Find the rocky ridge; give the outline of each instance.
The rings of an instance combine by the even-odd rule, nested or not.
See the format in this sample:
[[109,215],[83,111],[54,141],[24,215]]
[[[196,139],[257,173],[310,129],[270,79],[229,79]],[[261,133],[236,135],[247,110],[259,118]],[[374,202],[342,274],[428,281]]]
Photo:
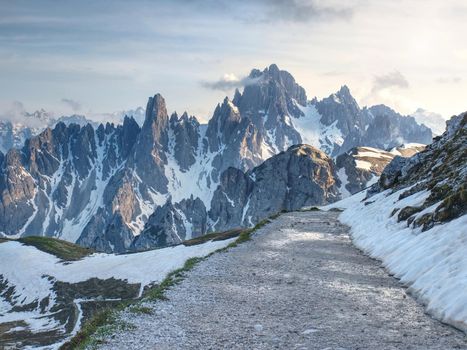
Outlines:
[[[159,93],[149,99],[141,128],[133,118],[126,117],[121,125],[107,124],[96,127],[61,123],[27,140],[22,149],[12,149],[5,155],[0,155],[0,232],[9,237],[32,235],[54,236],[107,252],[118,252],[173,244],[190,237],[239,225],[253,224],[265,213],[307,205],[325,204],[339,198],[338,184],[332,160],[323,154],[338,155],[356,146],[366,145],[371,135],[375,137],[372,144],[388,146],[402,142],[430,142],[431,132],[410,118],[394,114],[383,108],[360,109],[346,87],[323,101],[308,101],[305,91],[289,73],[272,65],[262,71],[252,70],[249,78],[254,82],[241,92],[237,90],[233,99],[226,98],[216,108],[208,124],[203,125],[187,114],[168,114],[164,98]],[[224,187],[232,176],[246,187],[237,190]],[[289,147],[306,142],[315,148],[305,146]],[[271,204],[277,200],[275,192],[281,193],[279,203]],[[286,170],[293,161],[295,170]],[[296,155],[306,153],[306,161]],[[234,201],[235,207],[232,213],[230,201]],[[260,164],[274,156],[269,163]],[[281,175],[275,178],[277,170]]]

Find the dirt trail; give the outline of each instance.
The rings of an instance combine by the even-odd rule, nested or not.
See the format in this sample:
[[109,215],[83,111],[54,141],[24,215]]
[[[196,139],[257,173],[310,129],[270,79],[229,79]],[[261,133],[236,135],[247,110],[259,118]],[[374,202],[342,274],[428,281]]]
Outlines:
[[135,325],[135,329],[108,336],[101,348],[108,349],[424,349],[467,349],[467,340],[464,334],[429,317],[418,303],[405,293],[405,289],[375,261],[365,256],[350,243],[347,227],[339,223],[336,212],[293,212],[283,215],[257,232],[252,240],[224,253],[214,255],[194,268],[183,282],[167,293],[169,300],[146,304],[154,309],[153,315],[126,313],[121,314],[123,319]]

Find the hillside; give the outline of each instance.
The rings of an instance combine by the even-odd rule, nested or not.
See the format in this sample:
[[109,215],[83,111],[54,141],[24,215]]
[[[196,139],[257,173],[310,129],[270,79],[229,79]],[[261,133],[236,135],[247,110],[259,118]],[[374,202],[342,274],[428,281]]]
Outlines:
[[467,204],[465,188],[467,181],[467,113],[451,118],[445,132],[423,151],[410,158],[396,157],[384,170],[379,181],[367,192],[362,192],[337,203],[332,207],[345,208],[339,220],[351,226],[351,235],[356,245],[371,256],[382,261],[383,265],[405,284],[413,295],[426,306],[427,311],[439,319],[463,330],[467,330],[467,297],[464,292],[467,288],[466,267]]
[[111,255],[99,253],[87,255],[91,252],[80,247],[74,247],[69,243],[41,237],[28,237],[21,241],[8,241],[0,242],[0,255],[2,259],[0,274],[0,296],[2,301],[0,311],[0,348],[18,348],[46,346],[51,345],[56,348],[71,336],[77,333],[81,326],[99,310],[117,305],[123,301],[138,299],[154,285],[163,281],[170,272],[184,266],[186,260],[195,257],[202,257],[228,245],[236,239],[226,236],[223,240],[209,241],[195,245],[180,245],[175,247],[125,255]]

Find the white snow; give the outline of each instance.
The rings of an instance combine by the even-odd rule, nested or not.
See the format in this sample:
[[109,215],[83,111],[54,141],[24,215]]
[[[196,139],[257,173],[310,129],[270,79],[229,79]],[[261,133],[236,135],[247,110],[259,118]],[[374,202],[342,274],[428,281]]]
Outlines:
[[[165,175],[169,181],[168,190],[174,203],[178,202],[193,195],[194,198],[200,198],[203,202],[209,211],[213,193],[217,187],[217,184],[209,178],[213,169],[212,162],[217,153],[203,152],[203,146],[202,141],[204,138],[205,129],[201,129],[201,134],[198,140],[198,147],[195,162],[187,171],[182,171],[174,155],[173,145],[175,137],[171,129],[169,135],[170,144],[167,156],[168,164],[164,166]],[[222,153],[223,147],[219,152]]]
[[388,152],[386,152],[382,150],[370,147],[362,147],[355,156],[358,157],[382,158],[384,158],[393,159],[393,155]]
[[304,113],[304,116],[297,118],[292,118],[293,127],[298,131],[301,136],[303,143],[308,144],[329,153],[334,149],[335,145],[339,146],[343,144],[344,140],[342,133],[337,126],[337,121],[336,121],[330,125],[325,125],[320,122],[321,116],[314,105],[310,103],[305,107],[295,102],[296,106]]
[[402,153],[399,151],[401,150],[418,149],[426,147],[426,145],[425,144],[415,143],[406,143],[396,147],[392,148],[389,152],[392,154],[400,156],[402,156]]
[[[243,209],[242,213],[241,224],[245,225],[244,224],[245,217],[249,209],[250,202],[251,196],[251,194],[248,198],[247,202]],[[251,215],[249,218],[249,223],[251,227]]]
[[355,158],[356,167],[360,169],[362,169],[370,171],[372,166],[372,164],[370,162],[362,160],[356,159]]
[[[366,194],[362,192],[324,208],[339,207],[345,209],[339,218],[342,222],[351,226],[351,233],[354,243],[372,257],[381,260],[384,266],[405,284],[409,286],[409,290],[425,304],[427,311],[443,321],[466,331],[467,323],[467,215],[434,227],[424,232],[419,228],[407,227],[407,221],[397,222],[397,213],[390,218],[393,209],[421,205],[429,194],[427,190],[399,200],[399,196],[405,189],[394,193],[387,191],[378,194],[366,200],[367,206],[362,201]],[[436,209],[434,205],[423,212]]]
[[296,104],[301,110],[304,114],[304,116],[299,118],[293,118],[292,122],[294,127],[299,133],[302,139],[302,142],[318,148],[320,147],[320,143],[321,131],[322,126],[320,122],[321,115],[320,115],[315,106],[310,104],[305,107],[301,106],[300,104],[296,103]]
[[231,199],[230,198],[224,191],[223,193],[229,203],[232,207],[235,207],[235,204],[233,200]]
[[346,198],[352,195],[351,194],[347,189],[346,186],[348,183],[348,177],[346,173],[345,167],[343,167],[338,170],[337,175],[341,182],[341,186],[339,187],[339,191],[341,194],[342,198]]

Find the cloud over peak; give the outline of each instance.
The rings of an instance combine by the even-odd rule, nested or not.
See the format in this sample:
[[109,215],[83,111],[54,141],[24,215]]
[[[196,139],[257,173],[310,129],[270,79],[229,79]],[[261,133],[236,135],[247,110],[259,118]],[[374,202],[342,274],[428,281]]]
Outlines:
[[239,78],[235,74],[231,73],[225,73],[224,76],[217,80],[213,81],[201,81],[200,84],[203,87],[211,90],[230,91],[236,88],[240,88],[249,85],[253,84],[256,80],[249,77],[245,77]]

